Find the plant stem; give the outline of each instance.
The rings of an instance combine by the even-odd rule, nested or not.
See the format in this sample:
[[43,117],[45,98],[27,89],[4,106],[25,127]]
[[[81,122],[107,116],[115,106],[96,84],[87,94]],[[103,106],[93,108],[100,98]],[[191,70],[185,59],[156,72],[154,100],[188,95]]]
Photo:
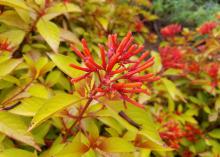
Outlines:
[[[88,100],[84,107],[80,113],[77,119],[76,120],[68,130],[69,134],[72,130],[75,126],[76,126],[78,122],[80,122],[83,117],[83,115],[89,106],[93,99],[92,95]],[[96,94],[91,94],[94,95]]]

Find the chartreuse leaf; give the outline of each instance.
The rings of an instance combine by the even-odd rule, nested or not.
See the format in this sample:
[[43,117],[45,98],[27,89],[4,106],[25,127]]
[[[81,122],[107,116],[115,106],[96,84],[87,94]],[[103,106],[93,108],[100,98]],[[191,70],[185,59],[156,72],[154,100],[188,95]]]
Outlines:
[[24,0],[0,0],[0,4],[3,5],[9,6],[14,8],[18,8],[26,10],[32,10],[26,5]]
[[52,86],[56,84],[57,82],[58,84],[59,78],[60,78],[62,74],[61,71],[55,70],[53,71],[52,71],[48,74],[45,82],[48,86]]
[[[149,110],[146,109],[146,110],[141,109],[133,105],[128,103],[127,105],[127,109],[124,109],[123,104],[117,101],[117,104],[113,103],[106,105],[107,109],[107,110],[100,111],[98,114],[99,116],[110,117],[114,118],[116,120],[125,128],[129,131],[133,133],[142,135],[143,136],[147,139],[148,139],[148,145],[149,149],[158,150],[170,150],[170,149],[166,147],[160,138],[159,134],[157,132],[156,127],[153,121],[150,113]],[[124,110],[123,112],[129,117],[129,119],[136,123],[137,126],[138,124],[140,128],[138,128],[135,126],[129,123],[129,120],[127,120],[119,115],[120,110],[121,111]]]
[[27,6],[24,0],[0,0],[0,4],[3,5],[9,6],[15,9],[16,11],[23,20],[24,21],[27,23],[31,22],[30,21],[30,15],[32,11],[32,13],[34,12],[33,9]]
[[89,149],[89,151],[87,151],[84,155],[83,153],[82,157],[97,157],[97,156],[94,150],[93,149]]
[[37,29],[40,34],[46,41],[51,48],[54,52],[58,52],[58,49],[60,41],[60,30],[57,25],[52,22],[49,21],[43,18],[41,18],[37,23],[36,28],[37,26]]
[[106,152],[118,153],[123,152],[133,152],[135,149],[133,145],[129,142],[127,141],[122,138],[116,137],[111,137],[109,138],[104,138],[101,143],[99,147],[102,150]]
[[140,125],[141,129],[140,134],[144,135],[145,136],[154,142],[160,144],[162,144],[162,141],[156,129],[156,127],[153,121],[151,114],[148,109],[146,109],[144,110],[133,105],[128,103],[127,105],[127,109],[124,110],[124,111],[127,115],[129,117],[139,125]]
[[105,30],[109,29],[108,28],[109,20],[105,18],[101,17],[97,18],[97,19],[104,29]]
[[[25,23],[29,24],[31,20],[30,21],[31,17],[30,19],[31,12],[27,10],[25,10],[21,8],[15,8],[16,11],[21,18]],[[32,15],[34,13],[33,9],[32,11]]]
[[56,3],[56,4],[48,8],[46,12],[46,15],[43,16],[44,19],[49,20],[50,20],[62,14],[69,12],[80,12],[81,10],[78,6],[72,3],[65,3],[65,4],[61,2],[60,3]]
[[37,143],[41,144],[45,144],[44,139],[44,138],[48,132],[50,128],[51,124],[52,123],[48,122],[46,123],[45,123],[36,128],[32,131],[34,138],[37,142]]
[[27,132],[27,127],[23,120],[18,116],[8,112],[2,111],[0,113],[0,120],[1,118],[0,125],[0,132],[1,132],[10,137],[14,139],[24,143],[28,145],[32,146],[37,149],[40,150],[40,149],[36,143],[35,143],[33,138],[31,134],[32,133]]
[[153,60],[155,60],[153,66],[152,67],[153,73],[156,73],[160,71],[162,67],[161,60],[159,53],[158,53],[154,51],[152,51],[151,54],[155,59]]
[[1,63],[0,64],[0,77],[1,77],[5,76],[13,71],[22,61],[22,59],[9,59],[11,60],[7,60]]
[[63,28],[59,29],[61,30],[61,36],[60,34],[61,40],[62,38],[65,42],[66,41],[78,44],[79,46],[81,44],[80,41],[74,33],[65,29],[61,29]]
[[75,58],[69,56],[65,56],[60,54],[48,54],[51,59],[56,65],[59,69],[69,76],[72,77],[77,77],[81,75],[82,73],[81,71],[77,70],[76,70],[71,67],[70,66],[71,63],[78,65],[78,64]]
[[89,147],[83,142],[83,138],[84,136],[80,131],[73,139],[70,143],[69,143],[58,153],[56,153],[58,154],[53,156],[56,157],[81,157],[82,155],[83,154],[89,150]]
[[99,129],[97,125],[95,120],[93,119],[88,118],[90,119],[85,119],[84,121],[86,130],[87,130],[91,137],[95,139],[99,137]]
[[[0,40],[8,40],[8,42],[9,42],[14,46],[18,46],[23,40],[25,35],[25,31],[17,29],[12,29],[14,30],[11,30],[4,32],[0,34]],[[16,39],[15,37],[16,35]]]
[[211,137],[218,139],[220,139],[220,129],[215,129],[211,131],[208,133]]
[[0,157],[17,157],[15,156],[20,157],[36,157],[38,156],[33,153],[22,149],[13,148],[9,148],[11,149],[7,149],[1,152],[0,153]]
[[41,153],[39,157],[55,157],[55,154],[57,154],[61,151],[62,151],[65,145],[66,145],[63,141],[63,140],[61,136],[60,136],[56,138],[51,147],[42,153]]
[[5,11],[1,14],[0,18],[0,22],[2,22],[10,26],[13,26],[18,28],[25,29],[25,31],[28,27],[22,20],[14,10],[7,10],[9,11]]
[[49,98],[50,94],[49,89],[47,89],[44,85],[37,83],[36,84],[32,84],[32,86],[28,89],[28,93],[32,96],[40,98],[45,98],[45,99]]
[[170,95],[174,100],[177,100],[178,98],[184,101],[185,101],[184,95],[183,95],[179,89],[177,89],[176,85],[171,81],[165,78],[162,78],[161,80],[166,88],[166,89]]
[[83,99],[81,99],[75,95],[66,94],[62,93],[63,94],[57,94],[46,101],[42,107],[41,107],[33,118],[29,130],[31,130],[43,122],[48,119],[54,114],[71,105],[73,105],[81,101]]
[[20,104],[14,108],[10,110],[8,110],[12,113],[24,116],[34,116],[39,109],[44,104],[46,100],[41,98],[33,97],[28,98],[22,99]]

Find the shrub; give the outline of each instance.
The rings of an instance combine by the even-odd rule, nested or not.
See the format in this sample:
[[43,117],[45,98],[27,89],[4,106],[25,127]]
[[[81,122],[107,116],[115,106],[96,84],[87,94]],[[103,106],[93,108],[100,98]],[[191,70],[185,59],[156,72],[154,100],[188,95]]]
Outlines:
[[[1,8],[0,23],[0,105],[0,156],[28,156],[51,157],[90,156],[182,156],[186,157],[195,156],[219,156],[219,104],[220,100],[219,93],[220,84],[219,79],[219,46],[220,30],[218,18],[213,21],[207,21],[196,29],[188,29],[179,24],[172,24],[162,28],[160,36],[162,40],[160,44],[155,34],[151,32],[151,27],[145,26],[158,18],[149,12],[150,1],[141,0],[131,1],[99,1],[91,0],[87,1],[53,0],[22,0],[18,1],[10,0],[0,0]],[[151,43],[155,44],[152,49]]]

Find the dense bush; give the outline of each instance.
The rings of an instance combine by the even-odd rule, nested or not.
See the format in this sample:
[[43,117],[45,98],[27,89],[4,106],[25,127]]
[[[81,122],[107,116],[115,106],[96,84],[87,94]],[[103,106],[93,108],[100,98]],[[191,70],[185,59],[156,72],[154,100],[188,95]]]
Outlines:
[[220,11],[220,5],[218,0],[180,0],[182,1],[176,0],[154,0],[153,3],[154,4],[152,9],[155,13],[161,17],[162,24],[166,24],[172,22],[176,22],[181,23],[188,26],[197,26],[201,24],[206,21],[213,20],[215,19],[215,13],[219,11]]
[[220,25],[218,15],[214,21],[207,21],[195,29],[185,28],[179,24],[172,24],[160,29],[159,36],[160,42],[153,31],[153,21],[159,18],[150,12],[151,2],[144,0],[123,1],[105,0],[101,1],[93,0],[84,1],[78,0],[73,1],[67,0],[0,0],[1,9],[0,22],[0,149],[0,157],[11,157],[15,156],[28,157],[62,157],[129,156],[144,156],[168,157],[176,156],[191,157],[195,156],[208,157],[220,157],[220,131],[219,127],[220,95],[220,62]]

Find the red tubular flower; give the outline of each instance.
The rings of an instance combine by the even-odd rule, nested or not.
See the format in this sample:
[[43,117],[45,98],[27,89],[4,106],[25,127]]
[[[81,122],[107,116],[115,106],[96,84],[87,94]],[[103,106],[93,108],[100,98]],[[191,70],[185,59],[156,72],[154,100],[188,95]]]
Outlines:
[[181,32],[182,26],[178,24],[171,24],[161,29],[161,31],[160,31],[163,36],[166,37],[172,37],[176,35],[177,33]]
[[182,52],[176,47],[173,47],[168,46],[164,47],[160,47],[159,50],[162,61],[163,66],[165,69],[172,68],[180,69],[184,68]]
[[1,41],[0,44],[0,52],[3,51],[12,51],[12,49],[13,49],[8,41],[9,40],[3,40],[5,41]]
[[154,81],[159,78],[150,73],[140,76],[140,72],[144,71],[148,68],[154,64],[154,58],[152,57],[148,59],[149,52],[147,51],[143,53],[139,59],[135,60],[131,60],[130,58],[135,55],[139,53],[143,50],[143,46],[138,47],[136,44],[132,44],[133,40],[132,34],[129,32],[123,39],[120,43],[117,40],[117,35],[115,34],[108,36],[108,40],[107,44],[108,50],[105,50],[105,47],[103,45],[99,45],[101,60],[102,61],[101,65],[97,64],[94,60],[85,40],[82,40],[83,52],[79,51],[74,45],[71,45],[71,49],[84,61],[86,67],[80,67],[74,64],[69,65],[78,70],[84,71],[85,74],[77,78],[73,78],[70,82],[75,83],[90,76],[90,74],[94,73],[98,75],[99,81],[95,86],[96,95],[92,97],[97,99],[102,96],[107,96],[110,94],[115,94],[124,100],[137,106],[143,108],[144,106],[135,101],[130,98],[130,95],[137,93],[141,93],[150,94],[147,90],[142,88],[142,85],[146,82],[150,82]]
[[141,20],[137,20],[135,23],[135,28],[136,32],[141,32],[144,26],[143,22]]
[[187,68],[189,72],[198,73],[199,73],[201,69],[200,70],[200,65],[198,63],[194,62],[192,63],[190,63]]
[[209,34],[216,26],[217,28],[217,23],[213,21],[209,21],[211,22],[207,22],[201,25],[198,30],[200,34],[201,33],[202,35],[206,34]]
[[182,139],[183,135],[183,133],[181,129],[180,128],[178,123],[174,121],[170,121],[166,123],[163,127],[164,127],[164,131],[163,131],[159,133],[161,137],[167,144],[169,146],[175,149],[178,149],[179,147],[180,140]]
[[187,148],[185,151],[184,149],[182,156],[185,157],[192,157],[193,153],[192,155],[192,151],[191,153]]
[[195,127],[191,124],[187,124],[189,123],[185,124],[185,128],[184,137],[188,140],[192,142],[196,142],[198,139],[198,137],[202,136],[202,131]]
[[218,82],[218,77],[219,69],[220,65],[217,63],[211,63],[208,67],[207,72],[210,77],[211,77],[212,81],[211,85],[213,88],[217,86]]
[[219,65],[218,63],[214,63],[210,64],[210,65],[207,72],[210,77],[214,79],[216,79],[218,77]]

